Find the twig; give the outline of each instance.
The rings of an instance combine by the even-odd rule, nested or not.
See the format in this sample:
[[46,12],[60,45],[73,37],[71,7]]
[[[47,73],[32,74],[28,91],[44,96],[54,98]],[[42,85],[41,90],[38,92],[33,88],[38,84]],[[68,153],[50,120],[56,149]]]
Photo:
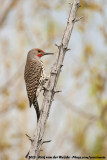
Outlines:
[[[61,67],[63,66],[63,62],[65,54],[68,49],[68,45],[72,31],[75,21],[76,15],[78,8],[80,5],[80,0],[74,0],[74,1],[71,7],[70,12],[68,19],[67,25],[64,33],[60,47],[58,47],[59,51],[59,53],[56,62],[51,70],[50,77],[47,87],[47,88],[44,92],[44,97],[41,109],[40,119],[39,119],[36,130],[35,131],[34,140],[31,144],[31,148],[30,148],[28,156],[27,154],[27,159],[30,160],[38,160],[38,155],[39,157],[41,147],[43,143],[42,139],[44,134],[45,129],[47,120],[49,115],[50,108],[53,100],[54,94],[55,93],[54,91],[56,87],[57,82],[59,77],[59,75],[61,71]],[[54,73],[56,74],[53,74]]]

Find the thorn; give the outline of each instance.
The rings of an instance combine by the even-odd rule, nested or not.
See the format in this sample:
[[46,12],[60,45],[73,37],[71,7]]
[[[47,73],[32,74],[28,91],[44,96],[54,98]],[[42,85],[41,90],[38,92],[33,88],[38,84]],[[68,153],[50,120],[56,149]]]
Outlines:
[[53,140],[49,140],[47,141],[43,141],[42,144],[44,143],[48,143],[52,141]]
[[29,153],[29,152],[28,152],[25,157],[27,160]]
[[54,91],[54,93],[58,93],[63,91]]
[[75,18],[71,20],[73,21],[72,22],[74,23],[75,22]]
[[59,50],[60,46],[60,45],[55,44],[55,46],[59,47],[58,48]]
[[43,140],[41,139],[40,139],[39,142]]
[[74,22],[78,22],[79,20],[83,19],[83,16],[79,18],[74,20]]
[[66,51],[72,50],[68,48],[67,47]]
[[62,64],[60,65],[61,69],[64,65]]
[[[66,51],[68,51],[72,49],[66,48],[63,49]],[[74,21],[75,21],[75,20],[74,19]]]
[[80,3],[77,3],[77,6],[78,8],[81,7]]
[[27,134],[25,134],[31,142],[35,141]]

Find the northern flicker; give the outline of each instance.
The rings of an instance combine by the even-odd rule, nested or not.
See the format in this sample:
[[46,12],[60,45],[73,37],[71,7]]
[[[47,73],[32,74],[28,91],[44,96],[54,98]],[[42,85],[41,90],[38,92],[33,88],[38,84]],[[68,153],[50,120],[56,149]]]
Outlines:
[[54,53],[47,53],[37,48],[38,49],[33,49],[28,52],[26,64],[25,68],[24,77],[25,80],[27,93],[29,101],[30,107],[31,107],[32,103],[36,111],[37,117],[37,121],[39,120],[40,114],[39,107],[37,99],[37,89],[44,85],[47,80],[47,75],[46,77],[45,70],[43,64],[43,63],[40,58],[45,55],[50,55]]

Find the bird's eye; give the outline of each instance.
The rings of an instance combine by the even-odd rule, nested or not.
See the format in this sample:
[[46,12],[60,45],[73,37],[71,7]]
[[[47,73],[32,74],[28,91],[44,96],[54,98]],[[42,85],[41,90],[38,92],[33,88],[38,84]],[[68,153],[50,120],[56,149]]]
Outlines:
[[38,50],[39,53],[42,51]]

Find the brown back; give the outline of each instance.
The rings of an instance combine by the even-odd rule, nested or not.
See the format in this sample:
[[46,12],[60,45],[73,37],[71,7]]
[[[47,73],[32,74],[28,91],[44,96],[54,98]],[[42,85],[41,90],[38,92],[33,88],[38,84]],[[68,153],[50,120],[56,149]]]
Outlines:
[[41,76],[42,67],[41,66],[41,62],[39,61],[37,60],[39,59],[35,60],[27,59],[26,65],[25,68],[24,77],[26,85],[26,88],[29,100],[30,106],[30,108],[36,95],[36,92],[39,85],[39,81]]

